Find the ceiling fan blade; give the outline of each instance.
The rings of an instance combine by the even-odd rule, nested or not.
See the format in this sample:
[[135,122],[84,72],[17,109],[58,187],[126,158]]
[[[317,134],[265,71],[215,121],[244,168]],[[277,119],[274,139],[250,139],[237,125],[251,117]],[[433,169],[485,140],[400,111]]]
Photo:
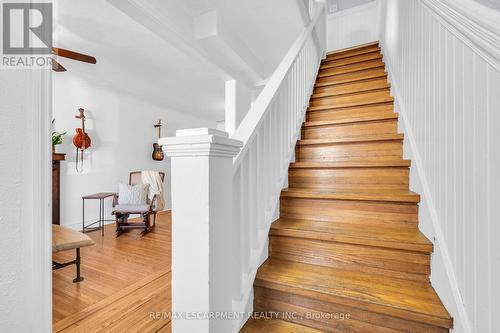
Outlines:
[[52,70],[58,72],[63,72],[67,71],[63,66],[54,59],[52,59]]
[[95,58],[91,56],[64,49],[60,48],[52,48],[52,53],[58,56],[63,57],[69,58],[75,60],[93,64],[96,64],[96,58]]

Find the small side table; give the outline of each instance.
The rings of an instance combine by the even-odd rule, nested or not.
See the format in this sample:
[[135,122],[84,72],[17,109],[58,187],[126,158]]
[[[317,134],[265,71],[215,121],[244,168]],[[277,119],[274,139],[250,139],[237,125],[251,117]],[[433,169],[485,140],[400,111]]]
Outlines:
[[[82,196],[82,233],[98,230],[100,229],[103,237],[104,235],[104,222],[109,221],[115,221],[113,220],[105,220],[104,203],[105,199],[110,197],[114,198],[117,193],[105,192],[102,192],[93,194],[90,195]],[[90,223],[90,224],[85,225],[85,201],[89,199],[92,200],[99,200],[99,219]],[[96,225],[98,226],[93,226]]]

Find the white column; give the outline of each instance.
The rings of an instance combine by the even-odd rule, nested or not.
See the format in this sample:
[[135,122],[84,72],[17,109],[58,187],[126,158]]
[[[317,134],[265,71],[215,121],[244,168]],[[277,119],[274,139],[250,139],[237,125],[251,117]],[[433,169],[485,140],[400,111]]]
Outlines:
[[241,79],[236,80],[229,80],[225,82],[225,129],[231,137],[245,116],[248,112],[251,106],[251,96],[252,92],[249,86]]
[[[233,157],[237,155],[242,145],[240,141],[229,139],[226,132],[205,128],[178,130],[175,137],[159,139],[160,144],[171,159],[172,213],[172,313],[177,314],[192,314],[209,315],[218,312],[232,312],[231,269],[232,230],[231,223]],[[179,319],[172,320],[172,332],[177,333],[193,332],[200,333],[223,333],[232,331],[232,320],[195,319],[191,318]]]

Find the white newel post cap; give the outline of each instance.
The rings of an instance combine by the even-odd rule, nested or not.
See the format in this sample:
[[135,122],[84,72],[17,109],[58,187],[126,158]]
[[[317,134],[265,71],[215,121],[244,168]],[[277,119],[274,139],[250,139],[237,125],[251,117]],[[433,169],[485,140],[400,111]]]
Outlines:
[[228,137],[228,133],[220,130],[208,128],[197,128],[193,129],[184,129],[176,131],[176,137],[159,138],[159,142],[167,156],[172,157],[214,156],[225,157],[234,157],[239,153],[240,149],[243,145],[242,141],[235,140]]

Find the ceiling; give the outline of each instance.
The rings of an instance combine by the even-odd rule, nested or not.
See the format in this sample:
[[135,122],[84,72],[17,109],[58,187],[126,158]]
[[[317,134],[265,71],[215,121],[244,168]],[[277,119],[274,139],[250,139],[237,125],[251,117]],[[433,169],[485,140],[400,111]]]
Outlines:
[[233,0],[229,1],[225,0],[214,0],[213,3],[216,8],[220,8],[226,18],[225,21],[245,42],[263,64],[265,76],[269,76],[277,66],[290,46],[297,37],[303,28],[300,16],[299,8],[296,1],[286,0],[255,0],[249,1]]
[[[255,0],[251,1],[237,0],[118,0],[92,0],[80,1],[69,0],[54,2],[55,19],[54,46],[89,54],[97,58],[97,65],[90,65],[65,59],[59,59],[68,72],[53,75],[76,75],[96,86],[121,91],[154,104],[190,113],[205,119],[214,120],[224,119],[224,80],[229,79],[221,64],[213,64],[219,59],[219,55],[210,55],[210,48],[202,48],[193,35],[193,27],[197,17],[211,11],[216,11],[218,20],[224,23],[217,29],[224,28],[231,41],[239,46],[240,61],[235,61],[230,74],[234,77],[240,63],[256,64],[258,77],[263,80],[270,75],[303,27],[300,10],[296,1],[284,0]],[[167,13],[153,25],[149,25],[154,19],[135,17],[136,8],[129,12],[120,5],[138,3],[156,13]],[[245,76],[245,69],[241,69],[241,75]],[[226,48],[231,49],[231,44],[227,43]]]

